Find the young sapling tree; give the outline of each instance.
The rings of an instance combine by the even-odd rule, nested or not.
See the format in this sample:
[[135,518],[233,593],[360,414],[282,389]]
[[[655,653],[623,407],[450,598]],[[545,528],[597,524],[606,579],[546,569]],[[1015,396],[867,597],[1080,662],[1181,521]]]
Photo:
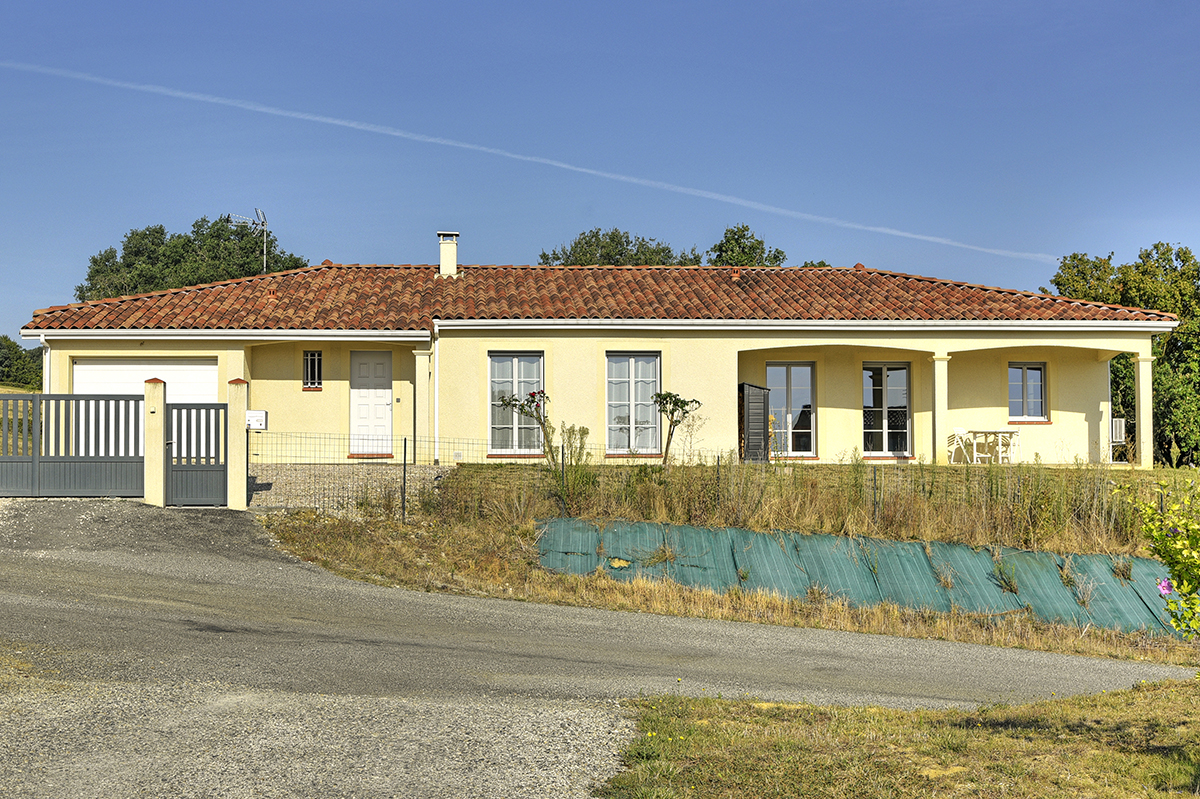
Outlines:
[[666,439],[663,449],[663,465],[667,466],[668,462],[671,443],[677,427],[693,412],[701,406],[701,401],[694,399],[685,399],[673,392],[659,392],[652,395],[652,400],[661,414],[666,417],[668,424],[668,430]]
[[540,428],[543,452],[547,460],[548,465],[553,468],[557,466],[557,454],[554,447],[554,429],[548,414],[549,396],[544,390],[539,389],[524,396],[512,395],[500,397],[498,401],[502,407],[513,410],[518,414],[534,420]]

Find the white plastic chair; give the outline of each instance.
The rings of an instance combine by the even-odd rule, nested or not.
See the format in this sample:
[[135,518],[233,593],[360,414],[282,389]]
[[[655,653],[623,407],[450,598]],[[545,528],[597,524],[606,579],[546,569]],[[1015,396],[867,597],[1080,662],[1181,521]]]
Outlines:
[[1015,430],[1010,433],[1005,435],[999,436],[998,445],[998,462],[1014,463],[1020,459],[1020,430]]
[[970,461],[972,457],[967,448],[968,440],[968,434],[965,428],[953,428],[950,445],[949,460],[951,464],[954,461],[956,451],[962,453],[962,462],[966,463]]

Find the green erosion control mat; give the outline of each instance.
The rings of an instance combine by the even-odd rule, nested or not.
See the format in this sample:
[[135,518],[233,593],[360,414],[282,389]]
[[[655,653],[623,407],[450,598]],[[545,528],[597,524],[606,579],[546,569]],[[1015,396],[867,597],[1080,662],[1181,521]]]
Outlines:
[[1172,633],[1156,583],[1168,574],[1164,565],[1154,560],[1130,558],[1130,580],[1114,574],[1114,561],[1106,555],[1071,556],[1070,564],[1053,554],[1004,549],[995,552],[939,542],[899,542],[818,534],[779,533],[765,534],[730,528],[709,529],[648,523],[612,522],[602,527],[576,518],[539,521],[541,564],[549,570],[585,574],[602,567],[616,579],[628,581],[640,575],[723,592],[735,586],[802,598],[815,586],[860,608],[886,600],[905,607],[948,611],[956,607],[971,613],[997,614],[1027,608],[1044,620],[1081,626],[1089,624],[1126,631],[1145,629]]
[[820,534],[806,535],[791,534],[792,540],[808,578],[808,586],[818,587],[856,607],[864,607],[879,604],[883,600],[869,564],[857,542],[849,537]]
[[615,579],[629,581],[640,575],[650,579],[669,577],[666,543],[661,525],[650,523],[612,522],[604,526],[600,533],[600,540],[604,556],[603,565]]
[[881,596],[886,600],[903,607],[918,608],[928,608],[941,612],[949,612],[952,604],[946,591],[939,583],[923,544],[919,542],[896,542],[859,538],[858,542],[867,562],[871,566]]
[[536,522],[541,534],[539,538],[540,560],[542,566],[552,572],[586,574],[595,571],[600,561],[598,554],[601,539],[598,530],[590,524],[581,524],[577,520],[557,518]]
[[1051,553],[1037,553],[1001,547],[998,565],[1000,569],[1010,569],[1016,584],[1019,599],[1030,607],[1037,616],[1048,621],[1083,626],[1093,621],[1087,610],[1082,607],[1076,599],[1071,589],[1064,584],[1060,570],[1058,557]]
[[668,573],[669,577],[684,586],[709,588],[723,594],[730,586],[738,583],[737,571],[732,557],[729,531],[723,528],[716,529],[681,526],[667,526],[663,532],[667,547],[672,559],[668,561]]
[[929,541],[930,562],[936,578],[950,586],[945,589],[950,604],[970,613],[997,614],[1021,609],[1024,605],[1016,595],[1004,591],[993,571],[994,565],[992,556],[988,551],[937,541]]
[[[1122,580],[1116,573],[1114,561],[1109,555],[1072,555],[1067,558],[1060,559],[1066,566],[1074,581],[1073,591],[1080,602],[1086,604],[1094,619],[1110,620],[1113,628],[1128,631],[1147,629],[1158,631],[1170,630],[1170,625],[1161,620],[1155,609],[1151,609],[1137,592],[1130,585],[1131,580]],[[1151,581],[1158,608],[1164,607],[1155,581]],[[1163,567],[1164,576],[1167,570]]]
[[811,582],[800,561],[791,535],[757,533],[735,528],[725,528],[730,537],[733,560],[737,576],[743,589],[750,591],[774,592],[786,596],[804,596]]
[[1137,593],[1140,598],[1155,614],[1165,628],[1174,632],[1174,628],[1170,625],[1170,619],[1165,610],[1165,601],[1157,587],[1158,582],[1170,576],[1166,566],[1158,561],[1148,559],[1132,558],[1131,563],[1132,579],[1129,584],[1129,589]]

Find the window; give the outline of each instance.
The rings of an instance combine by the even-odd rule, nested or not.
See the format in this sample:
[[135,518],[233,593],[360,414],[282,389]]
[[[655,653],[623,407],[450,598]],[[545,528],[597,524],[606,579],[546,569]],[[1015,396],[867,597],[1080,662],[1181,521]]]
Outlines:
[[773,453],[789,456],[815,455],[814,436],[814,414],[815,410],[814,381],[815,366],[811,363],[768,363],[766,367],[771,425],[771,449]]
[[645,453],[657,453],[660,449],[660,415],[652,397],[659,392],[659,355],[655,353],[610,353],[607,357],[607,451],[614,453],[630,452]]
[[889,454],[901,456],[910,454],[909,364],[890,364],[870,365],[863,364],[863,454]]
[[302,390],[322,390],[322,351],[303,351],[303,365]]
[[1021,420],[1043,420],[1047,418],[1045,403],[1045,364],[1025,363],[1010,363],[1008,369],[1008,399],[1010,419]]
[[494,353],[489,355],[490,387],[489,401],[490,413],[489,438],[489,452],[497,454],[525,454],[540,453],[542,448],[541,431],[535,420],[500,404],[500,398],[515,395],[522,398],[543,388],[542,353]]

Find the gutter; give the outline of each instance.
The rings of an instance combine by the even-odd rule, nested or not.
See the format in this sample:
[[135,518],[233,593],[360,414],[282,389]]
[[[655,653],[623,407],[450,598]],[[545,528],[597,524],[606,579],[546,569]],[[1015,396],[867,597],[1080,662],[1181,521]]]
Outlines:
[[290,341],[349,341],[380,342],[395,341],[426,343],[430,340],[430,333],[425,330],[406,331],[380,330],[226,330],[191,329],[168,330],[154,329],[110,330],[81,330],[59,329],[50,330],[22,329],[20,335],[22,339],[45,341],[49,339],[70,340],[123,340],[130,339],[164,341],[194,341],[202,339],[228,341],[232,340],[262,343],[274,343]]
[[535,319],[458,319],[440,321],[440,327],[459,329],[613,329],[778,332],[939,332],[992,332],[1017,329],[1023,332],[1141,332],[1158,333],[1167,332],[1178,326],[1178,320],[1148,321],[1116,321],[966,320],[857,320],[851,321],[829,320],[656,320],[634,319]]

